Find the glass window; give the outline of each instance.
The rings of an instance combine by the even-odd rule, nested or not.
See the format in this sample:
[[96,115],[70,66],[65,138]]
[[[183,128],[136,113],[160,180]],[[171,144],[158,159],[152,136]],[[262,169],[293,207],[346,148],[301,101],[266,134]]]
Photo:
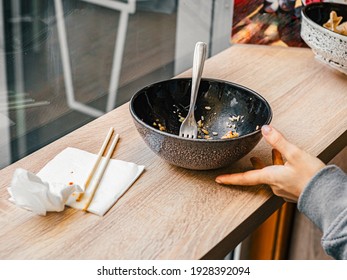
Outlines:
[[193,47],[197,41],[206,41],[209,46],[209,56],[217,53],[230,45],[230,37],[233,1],[229,0],[119,0],[0,0],[0,169],[109,111],[127,102],[137,90],[153,82],[170,78],[191,67]]

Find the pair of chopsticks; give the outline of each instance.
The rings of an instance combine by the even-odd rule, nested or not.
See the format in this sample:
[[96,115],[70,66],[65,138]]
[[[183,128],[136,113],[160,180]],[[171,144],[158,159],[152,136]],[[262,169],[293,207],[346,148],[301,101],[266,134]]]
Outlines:
[[[111,143],[105,158],[100,167],[100,171],[90,187],[92,189],[91,194],[88,199],[82,211],[87,211],[91,203],[98,188],[103,175],[108,165],[110,159],[115,149],[117,143],[119,139],[119,134],[116,134],[114,138]],[[95,173],[99,166],[99,164],[106,150],[108,144],[114,132],[114,128],[111,127],[99,151],[98,155],[90,172],[86,180],[84,187],[84,192],[79,194],[76,201],[80,201],[90,184]]]

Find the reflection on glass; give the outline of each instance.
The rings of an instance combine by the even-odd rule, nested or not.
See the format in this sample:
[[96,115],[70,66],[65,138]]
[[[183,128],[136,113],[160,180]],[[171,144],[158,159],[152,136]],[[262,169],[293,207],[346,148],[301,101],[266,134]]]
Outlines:
[[[0,169],[86,123],[128,101],[137,90],[152,82],[170,78],[189,67],[177,68],[174,62],[180,59],[189,60],[187,65],[191,65],[192,53],[196,41],[206,41],[211,45],[210,36],[201,34],[187,18],[195,18],[194,22],[202,26],[206,34],[211,34],[211,22],[219,17],[201,17],[202,11],[210,16],[216,4],[232,3],[232,0],[199,1],[155,0],[14,0],[0,0]],[[226,15],[231,19],[230,4]],[[229,41],[230,31],[225,36],[225,41]],[[193,4],[200,9],[191,9]],[[188,43],[183,37],[192,40]],[[232,23],[227,23],[228,30]]]

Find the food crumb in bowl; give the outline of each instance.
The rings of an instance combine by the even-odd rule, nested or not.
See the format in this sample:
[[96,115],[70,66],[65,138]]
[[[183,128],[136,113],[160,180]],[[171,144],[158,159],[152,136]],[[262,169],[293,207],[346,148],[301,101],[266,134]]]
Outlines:
[[229,117],[229,120],[233,122],[234,121],[238,121],[242,118],[244,117],[239,115],[237,116],[233,116]]
[[[218,137],[218,139],[228,139],[237,137],[240,135],[237,131],[237,126],[236,122],[243,122],[245,116],[234,114],[229,114],[228,121],[224,125],[230,130],[221,137]],[[205,140],[217,139],[213,137],[220,135],[217,131],[213,131],[209,126],[204,123],[206,118],[203,114],[197,122],[198,130],[198,134],[197,139],[207,139]],[[186,118],[182,116],[181,109],[182,106],[173,105],[174,109],[172,112],[178,117],[178,121],[182,123]],[[161,131],[168,131],[165,125],[161,124],[159,118],[155,118],[152,124],[153,127]],[[210,106],[203,107],[207,110],[211,110],[213,108]],[[213,112],[213,116],[217,114],[216,112]]]
[[224,135],[220,138],[222,139],[228,139],[235,138],[239,136],[239,133],[235,132],[231,130],[232,131],[229,131]]
[[160,131],[166,131],[166,127],[162,125],[159,123],[158,126]]
[[203,126],[202,119],[197,122],[198,128],[202,128]]

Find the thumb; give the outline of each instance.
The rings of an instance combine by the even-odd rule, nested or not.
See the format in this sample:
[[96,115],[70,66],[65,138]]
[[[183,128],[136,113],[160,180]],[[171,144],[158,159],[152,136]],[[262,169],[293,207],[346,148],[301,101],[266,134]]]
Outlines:
[[286,140],[286,139],[281,133],[271,126],[269,125],[264,125],[261,130],[264,137],[267,142],[275,149],[276,149],[289,161],[293,160],[296,156],[300,150],[298,147]]

